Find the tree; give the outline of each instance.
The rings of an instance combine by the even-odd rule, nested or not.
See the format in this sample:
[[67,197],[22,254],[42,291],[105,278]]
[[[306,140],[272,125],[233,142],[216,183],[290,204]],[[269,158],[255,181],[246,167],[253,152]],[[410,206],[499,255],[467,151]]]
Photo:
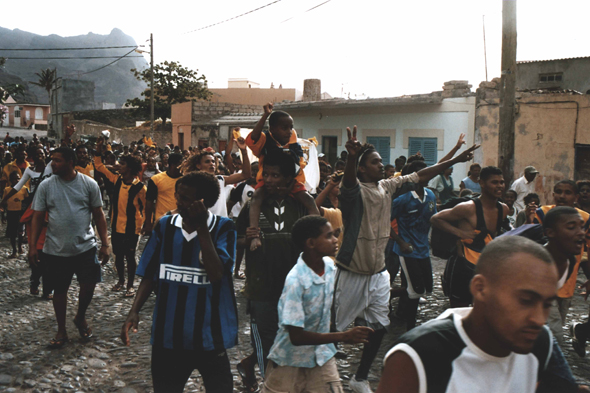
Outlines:
[[[207,81],[204,75],[199,76],[197,70],[192,70],[184,67],[179,63],[166,61],[154,66],[154,118],[162,118],[162,124],[165,125],[167,119],[171,118],[171,106],[175,104],[200,99],[209,100],[213,94],[206,87]],[[150,116],[150,97],[151,91],[148,89],[141,93],[142,98],[136,98],[127,100],[125,107],[135,107],[135,114],[148,117]],[[131,70],[136,78],[149,84],[151,76],[151,71],[149,68],[142,71],[135,69]]]
[[7,100],[9,96],[13,96],[24,95],[25,91],[25,87],[23,85],[15,84],[7,84],[9,85],[0,86],[0,104],[2,104]]
[[48,95],[49,103],[51,100],[51,90],[55,81],[57,78],[56,73],[56,69],[49,69],[41,70],[41,73],[35,73],[39,78],[38,82],[31,81],[29,82],[35,85],[39,86],[43,88],[47,91]]

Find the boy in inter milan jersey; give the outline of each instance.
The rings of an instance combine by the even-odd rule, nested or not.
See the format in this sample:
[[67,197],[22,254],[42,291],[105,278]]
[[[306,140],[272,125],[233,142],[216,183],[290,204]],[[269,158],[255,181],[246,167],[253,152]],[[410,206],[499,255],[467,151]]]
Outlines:
[[[403,273],[402,278],[403,284],[407,288],[405,293],[401,296],[397,315],[403,318],[406,323],[407,330],[414,328],[416,323],[416,316],[420,297],[427,292],[431,294],[433,287],[433,281],[429,245],[430,218],[436,213],[436,197],[432,191],[424,187],[429,183],[421,182],[416,185],[415,190],[397,197],[392,203],[391,219],[397,219],[399,234],[391,230],[391,236],[395,242],[393,250],[399,257]],[[424,161],[413,161],[409,166],[408,174],[414,173],[428,166]]]
[[125,287],[125,258],[127,262],[127,268],[128,276],[127,287],[124,297],[131,297],[135,296],[134,282],[136,267],[135,255],[140,233],[145,219],[144,212],[146,201],[146,187],[138,180],[137,175],[141,170],[141,160],[134,156],[122,156],[116,166],[118,174],[111,173],[102,162],[101,153],[105,151],[104,142],[101,137],[97,142],[94,164],[96,170],[103,174],[109,183],[114,184],[111,219],[111,241],[113,252],[115,256],[115,264],[118,275],[118,283],[112,287],[112,291],[122,291]]
[[136,298],[121,332],[121,339],[125,345],[130,345],[128,330],[138,331],[139,312],[157,283],[157,295],[152,327],[152,375],[155,393],[164,392],[182,392],[185,384],[195,368],[200,372],[207,392],[232,392],[233,381],[226,349],[233,347],[237,342],[237,316],[232,277],[236,246],[236,232],[232,219],[212,214],[209,210],[219,198],[219,182],[213,175],[203,172],[192,172],[180,178],[176,183],[176,197],[179,214],[163,216],[157,223],[139,263],[137,274],[143,276]]
[[338,250],[338,240],[330,223],[325,218],[318,216],[307,216],[298,220],[294,225],[292,231],[293,242],[303,251],[296,264],[287,276],[278,307],[279,329],[269,355],[269,365],[267,370],[263,392],[342,392],[342,387],[335,359],[336,350],[333,344],[337,342],[358,343],[366,343],[371,329],[367,327],[355,327],[345,332],[330,332],[331,308],[334,289],[335,268],[332,258]]

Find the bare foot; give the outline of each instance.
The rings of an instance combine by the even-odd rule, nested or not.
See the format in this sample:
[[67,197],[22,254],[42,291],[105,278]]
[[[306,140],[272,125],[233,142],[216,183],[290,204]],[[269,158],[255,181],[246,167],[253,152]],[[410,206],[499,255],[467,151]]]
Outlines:
[[250,250],[253,251],[255,250],[262,245],[261,242],[262,241],[258,238],[253,238],[250,245]]

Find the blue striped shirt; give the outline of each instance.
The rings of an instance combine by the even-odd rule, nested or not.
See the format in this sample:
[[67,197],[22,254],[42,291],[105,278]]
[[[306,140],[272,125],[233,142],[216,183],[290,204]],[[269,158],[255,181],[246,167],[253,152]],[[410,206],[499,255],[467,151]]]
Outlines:
[[157,283],[157,297],[153,317],[151,345],[169,349],[192,350],[220,350],[230,348],[237,344],[237,310],[233,286],[232,273],[236,248],[236,232],[233,220],[209,213],[208,225],[212,240],[220,259],[224,266],[224,273],[220,282],[210,283],[202,261],[201,248],[196,231],[190,234],[182,229],[182,219],[181,215],[164,216],[158,222],[145,248],[137,269],[137,275],[154,279]]

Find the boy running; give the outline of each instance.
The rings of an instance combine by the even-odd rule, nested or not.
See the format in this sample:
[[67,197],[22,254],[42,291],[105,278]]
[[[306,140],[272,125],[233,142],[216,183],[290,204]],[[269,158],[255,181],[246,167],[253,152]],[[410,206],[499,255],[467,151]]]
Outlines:
[[292,231],[293,242],[303,251],[297,263],[287,276],[278,307],[279,323],[279,330],[269,355],[269,362],[263,392],[287,391],[292,392],[342,392],[342,387],[335,359],[336,350],[333,344],[337,342],[344,342],[353,344],[366,343],[371,329],[367,327],[357,327],[342,333],[330,333],[331,308],[334,288],[335,268],[331,256],[335,256],[338,249],[338,241],[330,224],[325,218],[318,216],[307,216],[298,220],[294,225]]

